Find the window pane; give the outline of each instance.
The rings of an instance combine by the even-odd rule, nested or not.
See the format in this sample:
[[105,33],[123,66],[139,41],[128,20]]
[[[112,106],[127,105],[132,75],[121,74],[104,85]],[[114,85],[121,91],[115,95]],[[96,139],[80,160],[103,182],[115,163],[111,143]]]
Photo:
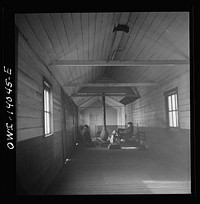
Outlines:
[[44,114],[45,118],[44,116],[45,128],[45,134],[47,134],[47,113],[45,112]]
[[172,109],[171,104],[171,96],[168,96],[168,108],[171,112]]
[[46,111],[46,102],[47,104],[46,97],[46,89],[44,89],[44,111]]
[[50,114],[49,113],[45,113],[47,114],[47,134],[51,133],[50,132],[50,116],[49,118]]
[[46,100],[47,102],[46,107],[46,111],[49,111],[49,99],[50,101],[49,94],[49,90],[47,90]]
[[51,132],[51,122],[50,113],[48,112],[44,112],[44,116],[45,126],[45,134],[50,134]]
[[177,110],[178,109],[177,100],[177,94],[175,94],[175,109]]
[[172,98],[172,110],[175,110],[175,95],[173,93]]
[[49,112],[50,108],[50,104],[49,106],[50,102],[49,91],[50,90],[46,89],[44,91],[44,111],[45,111]]
[[176,122],[178,128],[178,111],[176,111]]
[[169,112],[169,126],[172,127],[173,125],[172,112]]
[[177,127],[177,122],[176,115],[176,111],[171,112],[174,114],[172,114],[173,116],[173,123],[174,121],[173,127]]

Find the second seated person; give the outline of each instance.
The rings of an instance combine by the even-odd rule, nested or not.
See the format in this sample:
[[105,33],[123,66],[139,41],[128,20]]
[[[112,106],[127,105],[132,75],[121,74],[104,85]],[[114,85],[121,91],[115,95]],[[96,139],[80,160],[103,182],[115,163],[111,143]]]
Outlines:
[[127,124],[127,128],[124,130],[119,131],[120,134],[120,138],[123,139],[131,139],[134,131],[134,127],[132,122],[128,122]]

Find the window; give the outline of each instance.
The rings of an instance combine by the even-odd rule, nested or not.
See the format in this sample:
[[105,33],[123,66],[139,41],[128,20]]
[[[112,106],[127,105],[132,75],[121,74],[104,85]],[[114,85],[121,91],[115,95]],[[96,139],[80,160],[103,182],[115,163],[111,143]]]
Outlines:
[[179,123],[178,110],[178,89],[176,88],[174,89],[173,89],[164,93],[165,98],[166,108],[167,123],[169,128],[175,128],[179,127]]
[[44,90],[43,94],[44,102],[44,133],[45,137],[49,136],[53,134],[53,110],[52,93],[52,88],[49,82],[45,79],[44,82]]

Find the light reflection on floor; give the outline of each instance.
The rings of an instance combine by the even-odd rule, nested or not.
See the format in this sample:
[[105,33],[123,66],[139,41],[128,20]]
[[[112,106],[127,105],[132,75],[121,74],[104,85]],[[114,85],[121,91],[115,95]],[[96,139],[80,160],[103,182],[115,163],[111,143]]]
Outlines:
[[146,180],[141,181],[150,189],[152,193],[159,194],[190,194],[191,192],[191,182],[189,181],[164,181]]
[[95,194],[178,194],[187,194],[191,193],[190,178],[190,171],[188,167],[187,168],[177,165],[176,163],[170,162],[157,156],[149,151],[139,151],[136,149],[121,149],[109,150],[108,148],[96,147],[90,148],[80,148],[71,156],[73,157],[67,159],[65,164],[45,194],[52,195],[78,195],[82,194],[86,195]]

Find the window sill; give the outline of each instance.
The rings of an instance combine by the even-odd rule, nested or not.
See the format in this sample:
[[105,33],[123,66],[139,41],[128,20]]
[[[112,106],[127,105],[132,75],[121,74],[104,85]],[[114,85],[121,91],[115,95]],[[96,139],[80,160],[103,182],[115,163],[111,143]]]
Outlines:
[[45,138],[49,137],[53,135],[53,133],[51,133],[49,134],[44,136]]
[[169,127],[168,130],[170,131],[174,131],[175,132],[180,131],[180,128],[179,127],[175,128],[173,128]]

